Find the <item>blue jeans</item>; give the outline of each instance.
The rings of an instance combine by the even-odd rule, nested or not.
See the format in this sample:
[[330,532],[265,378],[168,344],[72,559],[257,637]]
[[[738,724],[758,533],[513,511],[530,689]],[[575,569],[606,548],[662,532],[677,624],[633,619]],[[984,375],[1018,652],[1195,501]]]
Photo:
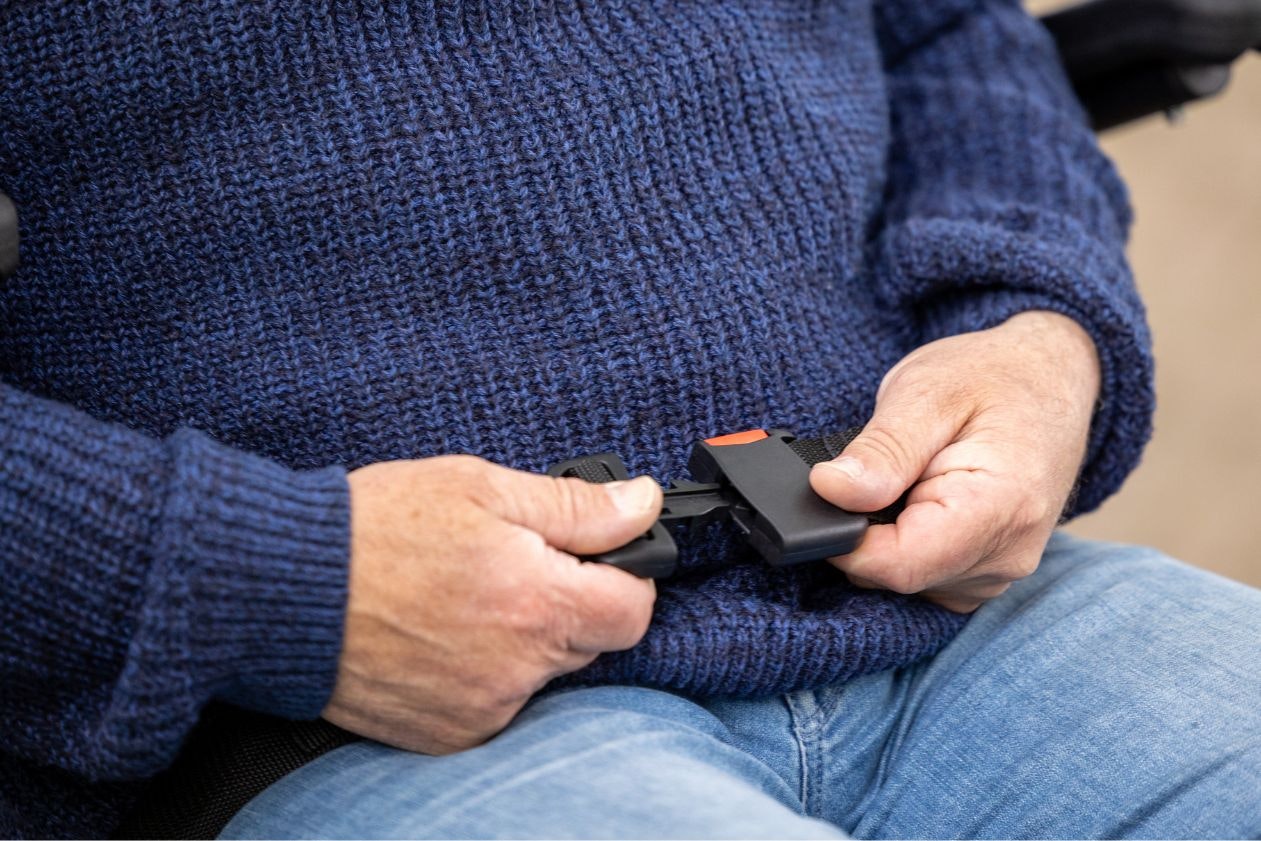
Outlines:
[[1261,592],[1212,576],[1145,549],[1088,542],[1060,534],[1053,539],[1039,572],[980,610],[956,640],[931,660],[836,686],[759,700],[693,699],[645,688],[611,687],[558,692],[535,700],[504,733],[482,747],[449,757],[424,757],[365,742],[342,748],[283,778],[250,803],[226,828],[223,837],[619,837],[1261,837]]

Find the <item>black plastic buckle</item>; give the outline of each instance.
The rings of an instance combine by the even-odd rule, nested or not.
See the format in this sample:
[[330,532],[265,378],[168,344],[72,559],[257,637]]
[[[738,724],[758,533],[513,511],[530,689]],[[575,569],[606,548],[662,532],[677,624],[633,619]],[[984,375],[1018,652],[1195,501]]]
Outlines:
[[[617,549],[595,556],[584,556],[585,560],[607,563],[643,578],[663,578],[674,574],[677,565],[678,551],[673,539],[659,519],[644,535]],[[604,483],[630,479],[626,466],[619,457],[609,452],[596,455],[579,457],[562,462],[549,469],[548,474],[552,476],[581,478],[589,482]]]
[[[739,528],[753,548],[771,565],[781,566],[819,560],[853,551],[867,530],[868,516],[841,510],[817,495],[809,485],[810,464],[789,446],[797,439],[791,432],[776,430],[766,433],[761,430],[697,442],[689,459],[689,470],[699,482],[675,481],[666,490],[662,515],[647,534],[614,551],[586,559],[611,564],[641,577],[665,577],[674,573],[678,555],[677,545],[662,523],[676,521],[700,522],[715,517],[727,517]],[[597,483],[629,479],[626,467],[616,455],[607,453],[568,460],[549,469],[549,476],[573,476]]]

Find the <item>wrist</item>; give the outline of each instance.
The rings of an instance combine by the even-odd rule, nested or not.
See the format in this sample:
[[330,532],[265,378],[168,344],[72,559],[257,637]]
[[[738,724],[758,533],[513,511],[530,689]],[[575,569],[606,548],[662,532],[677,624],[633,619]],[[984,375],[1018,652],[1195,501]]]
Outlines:
[[179,432],[170,441],[175,448],[176,490],[168,504],[169,519],[182,525],[169,533],[162,553],[188,569],[190,667],[193,679],[215,697],[243,707],[291,718],[315,718],[332,691],[342,639],[347,586],[349,524],[345,473],[338,468],[296,472],[257,456],[222,446],[197,433]]
[[1093,339],[1086,329],[1074,319],[1058,312],[1047,310],[1030,310],[1015,314],[996,328],[1014,334],[1022,347],[1028,347],[1042,358],[1042,364],[1051,366],[1062,374],[1062,378],[1083,401],[1092,406],[1099,397],[1101,385],[1101,365],[1098,350]]

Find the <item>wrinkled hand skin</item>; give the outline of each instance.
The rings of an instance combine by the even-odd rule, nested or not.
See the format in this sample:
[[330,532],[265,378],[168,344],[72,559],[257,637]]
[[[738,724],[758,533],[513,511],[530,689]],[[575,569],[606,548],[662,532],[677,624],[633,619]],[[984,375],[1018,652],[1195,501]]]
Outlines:
[[334,724],[382,743],[427,754],[446,754],[481,744],[508,724],[533,693],[556,676],[582,668],[602,652],[630,648],[646,633],[655,597],[654,584],[607,565],[580,562],[574,555],[609,551],[649,529],[662,507],[661,489],[648,477],[609,486],[523,473],[470,456],[443,456],[412,461],[384,462],[353,471],[349,476],[351,508],[351,565],[345,633],[335,689],[323,716]]
[[862,432],[835,460],[814,466],[810,479],[815,492],[848,511],[872,512],[892,503],[913,485],[906,508],[893,524],[872,526],[855,552],[830,559],[856,586],[916,594],[955,612],[968,613],[1035,570],[1075,483],[1084,454],[1100,380],[1099,361],[1091,338],[1075,321],[1053,312],[1037,311],[1020,314],[992,329],[941,339],[914,350],[887,373],[878,392],[875,414]]

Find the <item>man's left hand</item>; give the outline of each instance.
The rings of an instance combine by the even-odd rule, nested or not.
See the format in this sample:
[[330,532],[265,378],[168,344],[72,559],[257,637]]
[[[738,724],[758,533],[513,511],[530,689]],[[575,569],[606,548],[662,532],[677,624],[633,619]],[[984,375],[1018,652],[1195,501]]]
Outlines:
[[1024,312],[992,329],[945,338],[916,349],[891,369],[882,381],[873,418],[837,459],[815,466],[810,477],[815,492],[850,512],[871,512],[892,504],[913,484],[905,509],[894,524],[872,526],[856,551],[830,560],[857,585],[920,595],[951,610],[969,613],[1034,571],[1073,488],[1084,453],[1100,380],[1098,356],[1090,336],[1073,320],[1051,311]]

